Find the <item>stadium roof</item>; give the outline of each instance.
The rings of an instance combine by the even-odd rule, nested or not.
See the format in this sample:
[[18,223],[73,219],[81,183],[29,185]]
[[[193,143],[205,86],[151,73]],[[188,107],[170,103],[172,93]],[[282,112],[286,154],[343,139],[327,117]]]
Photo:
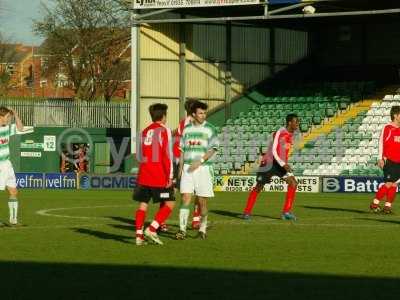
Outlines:
[[[202,7],[162,9],[143,9],[135,10],[138,23],[165,23],[169,22],[173,23],[188,22],[214,22],[229,21],[245,23],[261,23],[280,22],[284,21],[285,25],[292,24],[298,24],[301,19],[302,24],[306,18],[308,23],[312,24],[321,22],[321,18],[326,22],[342,22],[346,21],[356,22],[374,16],[375,20],[382,19],[393,18],[398,19],[400,15],[400,0],[382,0],[378,1],[354,0],[265,0],[261,0],[260,4],[228,6]],[[312,14],[304,14],[302,10],[306,5],[311,5],[317,10]]]

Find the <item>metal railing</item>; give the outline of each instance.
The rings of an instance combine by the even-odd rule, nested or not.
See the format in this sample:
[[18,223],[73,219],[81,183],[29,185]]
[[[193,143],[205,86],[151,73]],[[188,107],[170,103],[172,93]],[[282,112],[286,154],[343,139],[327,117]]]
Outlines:
[[16,110],[26,126],[49,127],[58,127],[101,128],[130,128],[130,103],[116,103],[96,102],[61,100],[34,100],[30,101],[15,99],[0,99],[0,106],[4,106],[12,108]]

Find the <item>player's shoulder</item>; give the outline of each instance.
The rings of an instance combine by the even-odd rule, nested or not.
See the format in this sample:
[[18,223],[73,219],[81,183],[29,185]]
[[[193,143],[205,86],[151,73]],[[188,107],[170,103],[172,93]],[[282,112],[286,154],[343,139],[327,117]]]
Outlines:
[[149,131],[150,130],[157,130],[161,132],[165,130],[166,131],[170,131],[170,129],[166,126],[162,124],[154,122],[155,123],[152,123],[144,129],[143,128],[143,133],[145,133]]
[[215,126],[207,121],[205,121],[204,129],[205,128],[212,130],[214,133],[216,130],[216,126]]
[[289,135],[290,133],[287,129],[286,127],[280,127],[280,128],[276,130],[273,134],[274,136],[278,135],[280,136],[285,135]]
[[389,124],[385,124],[383,128],[384,131],[391,130],[389,131],[396,130],[400,130],[400,128],[391,123],[387,123]]

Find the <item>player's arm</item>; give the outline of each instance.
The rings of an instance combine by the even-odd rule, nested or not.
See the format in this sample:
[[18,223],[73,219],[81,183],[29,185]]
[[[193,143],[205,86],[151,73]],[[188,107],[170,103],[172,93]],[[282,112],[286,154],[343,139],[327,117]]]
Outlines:
[[381,132],[379,140],[378,155],[378,161],[377,163],[380,168],[383,168],[385,163],[385,159],[383,155],[384,147],[384,141],[386,140],[388,132],[387,127],[385,125]]
[[18,114],[14,109],[10,109],[15,120],[16,127],[18,131],[22,132],[24,130],[24,126]]
[[281,158],[278,153],[278,146],[281,145],[281,146],[284,145],[285,141],[284,140],[281,136],[281,131],[277,131],[279,132],[276,132],[273,142],[272,149],[272,153],[274,158],[280,166],[284,168],[287,172],[291,172],[292,170],[290,166],[284,161]]
[[211,158],[218,150],[219,146],[219,142],[217,138],[216,132],[213,132],[213,133],[210,138],[209,147],[208,151],[197,161],[194,161],[191,165],[188,171],[191,172],[195,170],[201,165]]
[[168,188],[171,187],[173,178],[173,167],[172,156],[173,158],[172,151],[172,138],[171,129],[167,128],[161,132],[161,141],[162,155],[161,160],[163,165],[164,173],[165,171],[165,176],[168,180],[167,181],[168,183],[166,187]]

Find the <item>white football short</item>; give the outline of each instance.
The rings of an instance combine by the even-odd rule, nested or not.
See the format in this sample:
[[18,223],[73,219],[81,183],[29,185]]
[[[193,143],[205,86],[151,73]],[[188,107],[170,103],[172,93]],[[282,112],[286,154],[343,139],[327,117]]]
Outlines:
[[180,187],[180,192],[183,194],[194,194],[201,197],[214,197],[213,184],[214,175],[213,172],[213,167],[209,165],[202,165],[192,172],[188,172],[190,165],[184,164],[181,178]]
[[16,177],[11,162],[7,160],[5,161],[0,162],[0,190],[5,190],[5,187],[17,188]]

